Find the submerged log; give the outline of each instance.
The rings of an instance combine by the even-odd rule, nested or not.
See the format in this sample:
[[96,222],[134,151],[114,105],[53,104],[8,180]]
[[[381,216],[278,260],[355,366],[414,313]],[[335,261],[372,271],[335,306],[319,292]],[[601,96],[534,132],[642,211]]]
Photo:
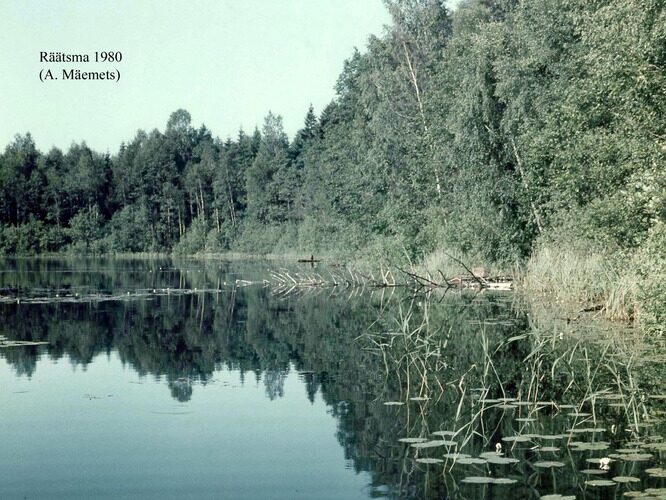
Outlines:
[[315,259],[313,255],[311,255],[310,258],[298,259],[297,262],[302,263],[314,263],[321,262],[321,259]]
[[50,342],[32,341],[18,341],[4,340],[0,340],[0,348],[16,347],[23,346],[27,346],[48,345]]

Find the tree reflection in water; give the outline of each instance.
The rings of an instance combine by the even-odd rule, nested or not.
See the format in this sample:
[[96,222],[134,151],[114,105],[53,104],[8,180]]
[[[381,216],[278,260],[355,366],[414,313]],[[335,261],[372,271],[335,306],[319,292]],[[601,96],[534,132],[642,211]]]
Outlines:
[[[512,296],[452,294],[433,300],[397,292],[389,299],[380,293],[360,295],[351,300],[326,290],[287,297],[273,295],[270,288],[259,284],[239,288],[232,285],[240,272],[249,277],[262,271],[228,263],[172,263],[166,260],[79,262],[80,271],[71,272],[72,262],[50,261],[13,262],[15,272],[3,274],[0,283],[5,292],[45,299],[34,303],[0,303],[0,334],[15,340],[48,341],[49,346],[0,350],[19,375],[31,376],[39,367],[40,356],[56,359],[66,357],[77,365],[86,366],[98,355],[116,352],[122,361],[141,375],[163,378],[173,398],[182,403],[191,400],[224,366],[263,383],[268,399],[281,398],[286,376],[292,368],[300,372],[306,398],[313,402],[319,393],[338,421],[338,439],[356,471],[369,471],[373,476],[372,495],[415,498],[487,495],[491,489],[495,498],[528,497],[540,492],[576,490],[582,483],[571,476],[571,470],[544,474],[530,467],[536,452],[533,443],[503,445],[521,460],[517,466],[430,466],[414,461],[418,457],[442,457],[448,449],[418,450],[397,440],[403,437],[428,437],[437,431],[457,432],[454,439],[472,455],[494,450],[497,443],[518,433],[559,434],[572,425],[565,414],[547,406],[531,414],[526,407],[505,407],[499,399],[537,397],[540,401],[573,402],[590,393],[581,379],[572,379],[571,373],[586,366],[572,355],[566,372],[553,369],[557,363],[563,364],[570,345],[541,342],[561,326],[553,322],[538,324]],[[519,479],[515,487],[463,484],[460,480],[474,470]],[[597,417],[610,427],[625,429],[630,423],[628,413],[599,407]],[[652,379],[657,391],[661,382],[658,375]],[[392,406],[383,404],[390,400],[405,403]]]

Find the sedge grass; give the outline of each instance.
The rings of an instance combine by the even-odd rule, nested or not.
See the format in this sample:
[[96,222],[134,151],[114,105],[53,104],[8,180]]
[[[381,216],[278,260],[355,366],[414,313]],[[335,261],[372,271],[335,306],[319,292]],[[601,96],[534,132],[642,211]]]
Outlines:
[[601,252],[595,252],[569,247],[562,247],[551,245],[541,245],[533,254],[529,260],[522,278],[522,285],[528,293],[545,296],[570,313],[588,310],[600,310],[607,319],[630,321],[634,320],[637,307],[637,290],[638,278],[628,263]]

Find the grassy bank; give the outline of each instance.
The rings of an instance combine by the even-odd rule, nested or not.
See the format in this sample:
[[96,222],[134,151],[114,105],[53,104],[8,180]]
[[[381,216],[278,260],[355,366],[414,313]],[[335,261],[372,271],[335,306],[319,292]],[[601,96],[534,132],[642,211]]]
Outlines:
[[[596,314],[607,319],[635,324],[652,333],[664,333],[666,322],[666,231],[663,224],[656,224],[641,244],[629,250],[577,235],[561,234],[540,238],[528,260],[490,264],[482,255],[467,254],[454,250],[438,249],[414,260],[394,242],[390,251],[380,246],[357,251],[323,251],[314,253],[315,259],[321,259],[325,265],[350,267],[366,275],[374,275],[381,270],[404,268],[438,282],[468,273],[469,268],[489,276],[512,275],[519,290],[523,290],[527,296],[548,303],[561,310],[563,316],[573,319],[587,313]],[[107,253],[85,252],[83,248],[75,247],[65,252],[40,254],[39,258],[68,258],[95,255],[117,259],[135,259],[166,258],[238,261],[267,260],[275,262],[277,266],[310,257],[313,253],[308,249],[279,247],[270,252],[260,251],[211,251],[160,253],[151,252],[131,253]]]
[[631,321],[635,320],[640,309],[638,302],[638,277],[630,265],[631,259],[601,252],[591,252],[578,248],[550,245],[542,245],[536,250],[527,263],[522,280],[523,286],[529,293],[548,296],[572,314],[580,312],[601,311],[604,316],[614,320]]
[[526,264],[521,282],[528,293],[548,296],[554,302],[560,305],[575,317],[579,313],[597,311],[606,318],[634,323],[649,332],[663,334],[666,323],[666,231],[663,224],[658,224],[652,229],[643,244],[631,250],[621,250],[602,246],[597,242],[586,240],[559,242],[545,240],[539,243]]

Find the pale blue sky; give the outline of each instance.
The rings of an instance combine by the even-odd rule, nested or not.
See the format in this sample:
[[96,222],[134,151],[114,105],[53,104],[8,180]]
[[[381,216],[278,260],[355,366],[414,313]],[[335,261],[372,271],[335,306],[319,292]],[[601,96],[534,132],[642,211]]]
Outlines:
[[[311,101],[317,113],[334,97],[333,87],[345,61],[356,47],[363,49],[370,33],[380,34],[390,18],[381,0],[118,0],[28,1],[0,0],[0,149],[10,142],[16,133],[31,132],[39,148],[45,152],[53,145],[65,149],[74,141],[84,140],[96,150],[116,152],[121,141],[131,139],[139,128],[163,130],[171,112],[181,107],[190,111],[194,127],[204,123],[217,137],[235,136],[240,126],[251,132],[269,110],[282,115],[290,138],[300,126]],[[102,66],[91,64],[44,64],[39,61],[40,50],[92,54],[97,50],[123,51],[123,61],[116,65],[122,75],[119,83],[92,81],[57,81],[41,83],[38,76],[41,68],[75,68],[94,72]]]
[[[344,63],[356,47],[364,51],[369,34],[380,34],[391,18],[380,0],[0,0],[0,148],[4,148],[16,134],[30,132],[39,148],[46,153],[53,145],[66,150],[72,142],[85,141],[96,150],[116,152],[121,142],[131,140],[138,129],[164,128],[170,113],[181,107],[190,111],[195,128],[204,123],[217,137],[235,137],[240,126],[250,133],[270,110],[283,116],[285,128],[290,137],[301,127],[310,102],[318,114],[334,96],[333,88]],[[96,64],[39,63],[39,51],[92,54],[103,50],[122,51],[123,61],[112,66],[121,71],[120,83],[93,81],[57,81],[41,83],[38,76],[41,69],[50,68],[60,77],[63,67],[93,71],[107,68]]]

